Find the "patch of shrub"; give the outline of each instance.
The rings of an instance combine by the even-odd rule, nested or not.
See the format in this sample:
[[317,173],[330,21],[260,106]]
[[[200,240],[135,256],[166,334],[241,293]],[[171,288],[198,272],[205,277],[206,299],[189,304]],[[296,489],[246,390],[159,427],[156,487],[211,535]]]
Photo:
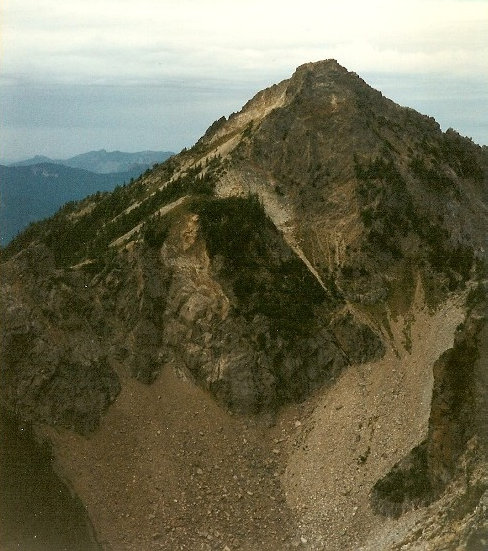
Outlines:
[[[187,172],[163,188],[148,196],[144,183],[138,180],[130,185],[117,186],[112,192],[97,193],[77,203],[71,202],[61,209],[56,215],[42,222],[32,225],[9,244],[2,252],[2,259],[9,258],[35,240],[41,241],[52,249],[57,265],[68,266],[90,257],[94,259],[107,253],[109,244],[115,239],[126,233],[143,221],[161,207],[187,194],[207,196],[213,194],[216,172],[220,169],[221,161],[220,157],[215,157],[208,163],[207,170],[204,174],[200,165],[190,168]],[[160,167],[167,176],[175,171],[175,161],[170,159]],[[84,214],[73,219],[69,215],[86,204],[94,207]],[[136,207],[127,212],[128,207],[139,202]]]
[[141,232],[144,240],[150,247],[159,248],[162,246],[168,235],[170,226],[169,222],[164,218],[160,216],[154,216],[145,222]]
[[464,138],[450,128],[444,135],[441,148],[444,159],[454,170],[458,175],[464,178],[471,178],[480,183],[483,181],[484,175],[482,166],[477,155],[477,147],[469,138]]
[[287,246],[266,213],[257,196],[251,195],[245,198],[235,197],[203,201],[194,207],[199,216],[201,228],[211,257],[219,256],[223,259],[222,275],[230,280],[236,300],[236,310],[251,321],[257,313],[269,318],[271,326],[289,338],[304,333],[310,328],[314,318],[314,308],[325,300],[325,292],[304,264]]
[[412,172],[421,182],[437,191],[444,191],[449,189],[453,190],[457,190],[454,181],[446,175],[439,165],[432,167],[428,167],[424,159],[417,156],[410,161],[410,168]]

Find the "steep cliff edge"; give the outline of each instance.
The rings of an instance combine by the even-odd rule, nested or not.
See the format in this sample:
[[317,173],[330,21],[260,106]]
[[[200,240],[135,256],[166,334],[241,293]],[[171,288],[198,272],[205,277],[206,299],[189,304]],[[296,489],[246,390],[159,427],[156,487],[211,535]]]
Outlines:
[[[56,216],[31,227],[2,251],[2,406],[36,427],[37,433],[52,442],[57,466],[87,507],[102,547],[118,549],[283,549],[300,545],[312,549],[399,549],[418,544],[434,550],[441,537],[448,549],[484,541],[486,448],[486,252],[488,244],[487,151],[450,130],[444,134],[434,120],[394,104],[333,60],[300,66],[290,79],[259,93],[236,114],[217,121],[194,147],[177,155],[128,186],[65,206]],[[455,501],[456,520],[444,515]]]

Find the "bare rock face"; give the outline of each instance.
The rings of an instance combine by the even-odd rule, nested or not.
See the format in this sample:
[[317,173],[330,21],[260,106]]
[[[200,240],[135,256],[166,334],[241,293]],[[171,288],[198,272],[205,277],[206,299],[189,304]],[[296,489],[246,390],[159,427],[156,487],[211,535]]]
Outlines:
[[[52,218],[34,225],[2,251],[2,320],[0,404],[53,443],[56,460],[89,510],[107,548],[146,549],[176,548],[285,549],[301,545],[311,549],[392,549],[479,547],[485,539],[487,396],[486,337],[487,151],[451,130],[443,134],[435,120],[393,103],[333,60],[300,66],[292,77],[257,94],[239,112],[214,123],[194,147],[168,160],[130,185],[65,206]],[[212,533],[201,528],[201,510],[213,515],[216,527]],[[246,518],[270,523],[254,536]],[[109,512],[121,498],[129,512]],[[189,532],[196,517],[203,540]],[[288,518],[286,534],[280,541],[280,518]],[[257,489],[270,488],[272,504]],[[91,483],[94,467],[101,484]]]
[[[5,307],[3,314],[2,352],[3,364],[2,374],[4,399],[9,408],[19,413],[22,418],[64,425],[84,433],[90,432],[96,428],[100,417],[119,392],[120,384],[117,376],[109,366],[106,354],[94,329],[87,327],[89,318],[98,316],[93,310],[92,295],[80,277],[66,277],[55,269],[49,251],[42,247],[33,247],[23,254],[14,270],[6,264],[3,271],[2,303]],[[18,284],[18,278],[23,279],[25,287],[32,285],[34,292],[28,298]]]
[[[342,300],[328,296],[267,221],[257,203],[256,208],[274,249],[267,245],[258,252],[260,226],[256,225],[243,234],[238,246],[247,249],[234,273],[231,257],[210,253],[198,214],[189,212],[178,220],[160,250],[144,245],[135,245],[119,253],[106,268],[92,278],[83,266],[72,272],[61,288],[51,287],[49,272],[57,273],[52,263],[38,270],[39,289],[28,298],[29,308],[17,297],[17,306],[10,306],[4,330],[6,335],[5,356],[11,365],[38,366],[33,373],[12,368],[8,388],[19,389],[8,398],[14,407],[28,412],[31,418],[64,425],[83,431],[95,428],[101,414],[121,390],[113,362],[123,362],[138,380],[151,384],[165,363],[171,363],[183,374],[209,389],[221,403],[233,410],[246,413],[276,410],[282,404],[305,397],[312,390],[341,371],[346,365],[358,358],[357,341],[362,341],[361,358],[371,358],[383,354],[384,346],[372,330],[349,315],[331,319]],[[54,309],[66,332],[54,344],[49,341],[49,324],[44,312],[48,308]],[[329,328],[318,323],[318,317],[331,320]],[[41,255],[41,251],[34,247],[24,255]],[[214,230],[207,229],[207,239],[214,239]],[[38,353],[46,367],[39,369]],[[47,380],[55,385],[46,393]],[[46,293],[52,303],[46,307]],[[83,388],[76,390],[78,378]],[[232,227],[237,235],[242,228]],[[35,400],[42,391],[42,400]]]
[[[281,285],[276,279],[282,274],[290,280],[306,276],[318,307],[324,300],[324,293],[299,262],[294,261],[292,253],[272,229],[257,225],[243,232],[238,245],[244,256],[237,261],[236,269],[228,264],[237,260],[228,256],[229,251],[222,251],[224,255],[210,254],[201,230],[199,216],[194,214],[187,217],[168,238],[162,250],[164,261],[172,266],[175,274],[170,291],[171,299],[166,310],[164,338],[175,358],[192,378],[209,389],[224,404],[237,411],[256,412],[276,409],[281,403],[302,397],[319,383],[346,365],[345,355],[334,341],[334,335],[326,331],[315,334],[311,329],[316,315],[310,303],[307,313],[309,320],[289,319],[294,313],[290,305],[278,293],[272,284]],[[257,252],[252,245],[259,246],[257,231],[267,231],[276,249]],[[287,262],[294,262],[293,267],[299,274],[285,272]],[[237,236],[242,229],[232,222],[233,230]],[[207,238],[214,239],[213,230],[207,229]],[[224,224],[219,231],[230,231]],[[260,285],[264,294],[255,293]],[[275,293],[275,297],[267,297],[265,293]],[[267,222],[263,217],[261,221],[265,227]],[[211,223],[216,223],[216,218],[212,217]]]

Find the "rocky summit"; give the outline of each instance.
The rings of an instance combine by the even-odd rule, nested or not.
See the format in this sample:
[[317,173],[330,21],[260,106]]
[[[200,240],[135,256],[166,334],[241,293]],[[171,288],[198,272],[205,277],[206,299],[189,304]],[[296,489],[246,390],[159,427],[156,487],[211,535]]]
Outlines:
[[[55,473],[82,505],[87,550],[284,550],[293,548],[330,551],[479,550],[488,548],[488,358],[487,349],[488,151],[450,129],[443,133],[435,120],[391,101],[333,60],[301,65],[291,78],[260,92],[238,112],[215,122],[197,143],[125,186],[66,205],[53,217],[31,226],[1,251],[2,348],[0,405],[13,424],[5,445],[24,428],[49,457]],[[18,517],[9,519],[1,548],[54,549],[52,529],[42,537]]]

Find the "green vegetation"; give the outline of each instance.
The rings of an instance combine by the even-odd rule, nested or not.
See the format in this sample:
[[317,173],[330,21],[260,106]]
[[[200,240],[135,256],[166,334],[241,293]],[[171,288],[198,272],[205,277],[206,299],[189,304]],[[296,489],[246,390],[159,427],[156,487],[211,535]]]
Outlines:
[[461,137],[458,133],[451,129],[444,134],[441,148],[442,154],[445,160],[454,170],[460,177],[472,179],[479,183],[483,181],[484,176],[482,167],[477,155],[478,147],[470,139]]
[[[53,252],[58,266],[68,266],[81,261],[86,258],[96,258],[105,254],[110,243],[115,239],[125,234],[163,206],[172,202],[185,195],[212,195],[214,186],[214,175],[219,166],[220,159],[216,158],[209,162],[205,174],[200,164],[189,170],[171,183],[149,195],[143,181],[139,180],[128,186],[120,186],[110,193],[98,193],[78,203],[71,203],[62,208],[54,217],[34,225],[11,242],[1,254],[5,260],[35,240],[43,241]],[[166,171],[174,172],[174,159],[169,159]],[[76,217],[70,216],[84,207],[90,207],[81,215]],[[125,212],[133,204],[137,206]],[[148,234],[148,240],[156,238]]]
[[413,158],[410,164],[410,168],[415,176],[424,184],[431,187],[436,191],[441,192],[451,190],[459,195],[459,191],[454,182],[450,177],[446,175],[442,168],[437,162],[435,166],[429,167],[424,158],[418,156]]
[[231,270],[255,264],[258,258],[265,253],[264,242],[260,237],[263,231],[269,228],[271,224],[257,196],[251,195],[246,198],[237,197],[203,202],[197,209],[199,215],[209,251],[212,256],[219,254],[225,257],[227,264],[227,268]]
[[268,218],[257,196],[251,195],[246,198],[236,197],[201,201],[195,209],[199,215],[202,230],[211,257],[220,256],[223,260],[222,275],[231,281],[238,311],[251,321],[257,313],[268,317],[273,328],[290,337],[306,332],[310,327],[314,317],[313,309],[325,300],[325,292],[303,264],[283,242],[274,225]]
[[158,248],[162,246],[167,237],[170,228],[170,224],[166,217],[156,215],[147,220],[144,224],[141,232],[145,242],[151,247]]
[[416,216],[412,198],[409,193],[404,179],[392,160],[379,157],[371,160],[363,166],[355,157],[355,168],[356,176],[359,180],[358,191],[360,201],[364,205],[361,210],[361,217],[365,227],[369,229],[369,241],[397,261],[403,257],[401,246],[401,238],[406,236],[413,228],[416,220]]
[[488,294],[488,284],[481,282],[477,282],[475,286],[469,290],[466,300],[466,305],[470,310],[487,300]]
[[[404,178],[391,159],[379,157],[362,163],[355,157],[355,170],[358,181],[358,199],[362,205],[361,212],[362,221],[368,230],[368,239],[371,247],[378,248],[384,253],[388,254],[395,260],[403,259],[402,240],[410,234],[417,234],[428,246],[418,251],[417,263],[420,259],[428,262],[433,271],[447,277],[449,290],[453,290],[463,281],[469,279],[475,260],[473,249],[460,243],[452,245],[449,232],[443,225],[441,216],[435,222],[419,214]],[[410,168],[414,177],[427,186],[434,192],[459,191],[454,182],[441,171],[440,167],[429,167],[423,158],[415,157],[410,163]]]

